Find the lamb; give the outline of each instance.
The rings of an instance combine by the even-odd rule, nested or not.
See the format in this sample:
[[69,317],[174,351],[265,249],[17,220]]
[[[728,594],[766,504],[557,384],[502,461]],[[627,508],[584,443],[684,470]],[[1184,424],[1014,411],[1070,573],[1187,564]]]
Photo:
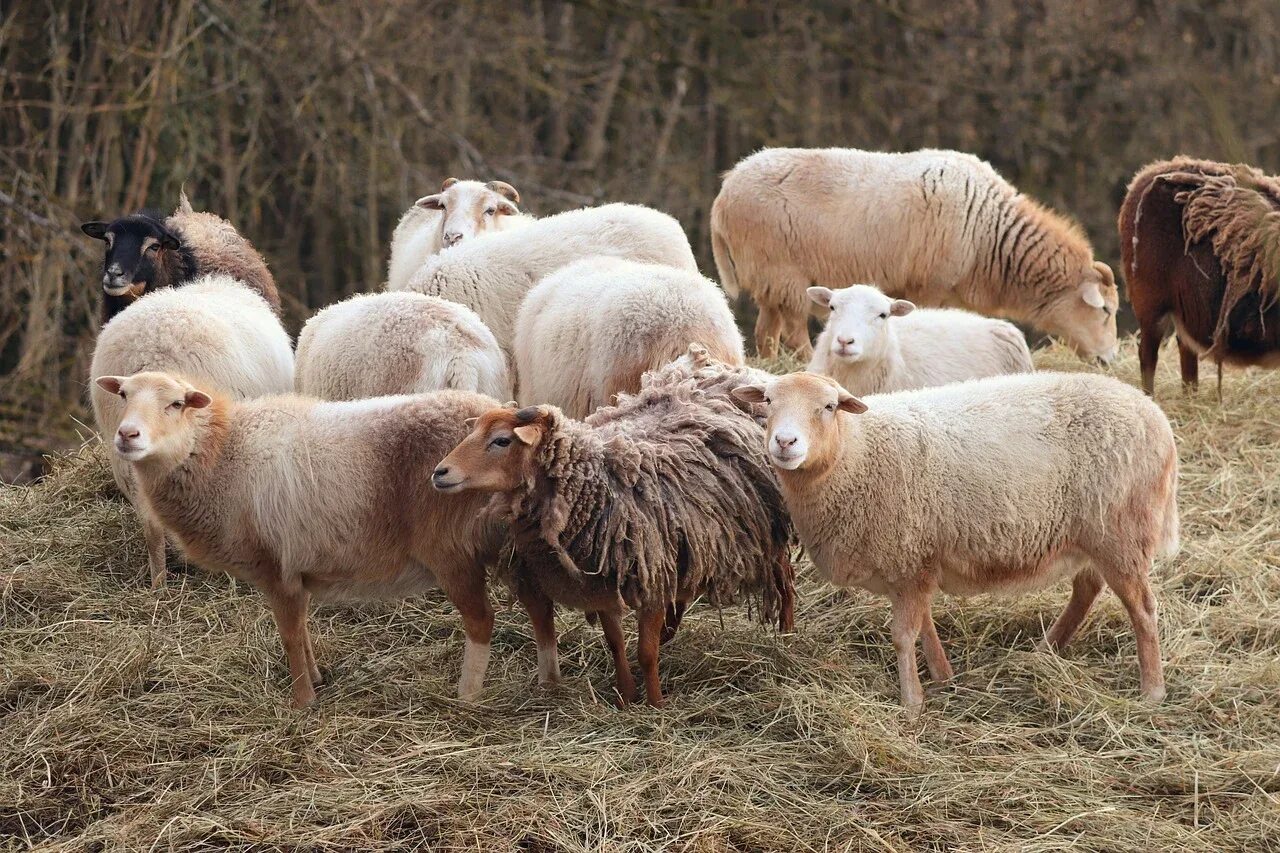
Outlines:
[[299,393],[330,400],[346,400],[449,389],[476,391],[502,400],[511,399],[512,391],[506,361],[492,334],[469,308],[437,298],[409,292],[360,294],[321,310],[306,323],[298,340],[296,386]]
[[984,161],[955,151],[924,150],[905,153],[883,153],[844,149],[767,149],[746,158],[727,173],[711,212],[712,247],[721,282],[732,298],[742,289],[753,295],[760,309],[756,330],[756,346],[763,356],[775,355],[780,337],[803,358],[810,357],[805,289],[813,284],[837,288],[850,281],[874,281],[888,294],[927,306],[964,308],[1025,323],[1066,340],[1082,358],[1109,361],[1115,356],[1118,294],[1110,267],[1094,259],[1091,246],[1078,226],[1018,192]]
[[568,417],[581,418],[608,403],[619,393],[637,393],[642,375],[683,355],[693,341],[703,344],[709,357],[737,366],[743,363],[743,342],[721,289],[694,271],[603,256],[577,261],[542,279],[524,298],[517,314],[514,341],[516,372],[520,380],[519,400],[524,404],[547,403],[560,407]]
[[1011,323],[953,309],[916,309],[913,303],[902,299],[892,300],[874,286],[856,285],[834,291],[824,287],[809,287],[808,294],[815,303],[832,311],[818,340],[807,370],[832,377],[854,396],[936,386],[969,379],[1033,371],[1031,355],[1023,334]]
[[[161,289],[144,295],[133,307],[110,320],[99,333],[90,367],[91,400],[97,429],[105,442],[116,434],[125,410],[120,398],[97,387],[94,381],[106,375],[126,375],[147,370],[165,370],[182,374],[201,385],[238,400],[286,392],[293,387],[294,358],[290,338],[262,296],[227,275],[209,275],[179,289]],[[113,455],[111,461],[113,476],[122,493],[129,498],[142,521],[152,588],[162,587],[166,576],[164,531],[135,488],[128,464]]]
[[645,207],[623,203],[566,212],[534,221],[515,232],[499,232],[457,246],[430,259],[408,282],[406,289],[462,303],[475,311],[495,336],[511,364],[516,313],[526,293],[545,276],[578,259],[595,255],[609,255],[696,272],[697,266],[687,238],[679,223],[667,214]]
[[277,315],[280,311],[280,298],[273,278],[260,254],[230,223],[214,214],[194,211],[185,193],[181,193],[178,208],[166,219],[159,213],[145,211],[122,217],[111,222],[93,221],[83,223],[81,229],[86,235],[106,242],[102,285],[104,296],[101,323],[105,323],[146,294],[155,290],[181,286],[207,275],[220,274],[239,280],[262,297]]
[[953,675],[933,624],[930,604],[937,589],[959,595],[1044,587],[1067,576],[1074,577],[1070,603],[1048,632],[1048,644],[1060,649],[1073,637],[1105,582],[1124,603],[1136,635],[1143,697],[1157,703],[1165,693],[1156,626],[1156,602],[1148,578],[1154,555],[1172,556],[1178,548],[1177,455],[1172,430],[1162,411],[1136,388],[1099,375],[1038,373],[982,379],[936,388],[870,397],[862,402],[829,378],[801,372],[734,391],[742,401],[767,404],[767,447],[799,537],[821,576],[836,585],[861,587],[890,597],[902,701],[911,717],[919,713],[924,698],[916,668],[915,643],[921,633],[928,670],[936,681]]
[[483,495],[442,496],[431,490],[427,474],[468,431],[463,422],[494,407],[495,400],[469,392],[449,391],[348,402],[324,402],[291,394],[235,403],[169,373],[145,372],[127,376],[101,376],[96,385],[126,402],[114,444],[118,456],[130,466],[147,504],[177,539],[191,560],[206,569],[227,573],[258,588],[271,608],[288,658],[294,707],[310,705],[321,680],[306,623],[310,600],[401,597],[439,586],[462,615],[466,641],[458,695],[469,701],[480,692],[488,660],[493,617],[486,593],[486,568],[502,540],[502,530],[482,515]]
[[393,233],[388,268],[388,290],[402,290],[416,271],[433,255],[445,248],[486,233],[520,227],[533,219],[519,210],[520,196],[514,187],[502,181],[481,182],[450,177],[442,183],[441,192],[420,198],[405,212]]
[[760,596],[759,617],[791,630],[794,598],[790,525],[761,444],[762,432],[751,416],[722,396],[700,392],[694,380],[677,372],[648,377],[645,389],[579,422],[552,406],[495,409],[482,415],[469,435],[441,462],[432,479],[440,491],[497,493],[491,508],[509,522],[514,558],[510,583],[530,615],[538,647],[539,681],[559,681],[554,622],[554,601],[598,616],[615,661],[617,694],[624,705],[634,701],[637,689],[628,666],[620,619],[627,608],[638,611],[640,660],[650,706],[664,703],[658,673],[658,644],[673,635],[686,603],[704,593],[717,606],[752,592]]

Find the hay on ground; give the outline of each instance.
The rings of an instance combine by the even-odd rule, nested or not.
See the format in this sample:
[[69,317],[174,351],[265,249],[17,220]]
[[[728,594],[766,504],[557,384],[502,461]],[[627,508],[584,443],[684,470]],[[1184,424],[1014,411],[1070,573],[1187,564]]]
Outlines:
[[[312,620],[316,651],[328,681],[310,711],[289,711],[284,659],[271,617],[256,595],[222,577],[177,569],[160,597],[148,591],[142,539],[128,506],[115,495],[99,447],[64,458],[44,484],[0,491],[0,845],[65,850],[247,848],[581,851],[1060,850],[1070,848],[1118,851],[1267,849],[1280,835],[1280,372],[1228,372],[1221,407],[1212,392],[1184,396],[1172,368],[1161,368],[1157,398],[1173,419],[1181,455],[1182,552],[1155,570],[1169,698],[1155,710],[1140,704],[1133,633],[1116,598],[1107,592],[1062,657],[1036,646],[1068,598],[1065,586],[1019,599],[938,599],[937,626],[958,673],[953,685],[930,691],[922,722],[909,725],[899,707],[887,604],[866,594],[826,589],[801,565],[795,636],[781,636],[748,621],[744,611],[694,608],[662,655],[669,707],[617,710],[607,699],[612,665],[597,631],[572,614],[561,615],[564,686],[545,692],[534,684],[534,647],[526,617],[509,604],[499,612],[488,687],[477,706],[452,699],[462,645],[459,619],[442,596],[391,604],[321,609]],[[1064,350],[1036,354],[1040,367],[1083,368]],[[1138,363],[1130,340],[1116,373],[1136,384]]]

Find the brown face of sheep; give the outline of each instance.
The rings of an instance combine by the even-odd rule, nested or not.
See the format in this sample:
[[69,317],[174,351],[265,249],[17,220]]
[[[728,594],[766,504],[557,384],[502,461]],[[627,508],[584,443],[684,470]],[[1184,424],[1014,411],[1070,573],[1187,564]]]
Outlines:
[[1110,364],[1115,358],[1117,346],[1116,314],[1120,300],[1113,273],[1107,264],[1096,260],[1085,271],[1083,278],[1074,292],[1068,291],[1045,311],[1037,324],[1050,334],[1064,339],[1083,360]]
[[158,218],[145,214],[135,214],[110,222],[95,221],[83,223],[80,228],[86,235],[106,242],[106,249],[101,282],[104,293],[116,297],[130,295],[136,298],[154,287],[162,252],[179,250],[181,241]]
[[433,473],[432,482],[436,489],[443,492],[474,490],[493,492],[511,491],[525,482],[529,476],[534,453],[547,432],[546,412],[539,407],[528,407],[523,409],[502,408],[489,411],[477,419],[471,433],[441,461]]
[[519,214],[519,194],[511,185],[501,181],[480,182],[471,180],[461,181],[450,177],[443,183],[441,192],[418,199],[416,205],[421,208],[441,211],[441,245],[447,248],[497,228],[501,217]]
[[158,372],[144,372],[125,377],[105,376],[98,378],[97,383],[103,390],[119,396],[126,406],[113,442],[116,452],[127,462],[140,462],[152,458],[167,457],[182,458],[189,452],[189,420],[191,411],[207,407],[212,402],[210,396],[172,375]]
[[767,411],[766,428],[767,451],[774,466],[784,471],[794,471],[829,466],[836,457],[841,438],[838,420],[840,411],[860,415],[868,407],[830,378],[812,373],[800,372],[781,377],[764,384],[742,386],[732,391],[733,396],[742,402],[765,405]]

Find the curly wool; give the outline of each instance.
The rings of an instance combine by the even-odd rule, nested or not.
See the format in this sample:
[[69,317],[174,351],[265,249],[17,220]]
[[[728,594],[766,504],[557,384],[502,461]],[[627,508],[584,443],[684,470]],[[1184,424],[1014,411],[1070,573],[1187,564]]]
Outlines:
[[534,475],[511,504],[516,556],[514,574],[550,572],[602,576],[631,609],[650,609],[675,602],[680,591],[705,594],[714,606],[722,606],[758,592],[761,622],[778,621],[793,593],[793,572],[790,561],[791,527],[777,482],[764,455],[759,425],[727,399],[698,391],[696,379],[649,386],[581,423],[550,407],[549,432],[537,451]]

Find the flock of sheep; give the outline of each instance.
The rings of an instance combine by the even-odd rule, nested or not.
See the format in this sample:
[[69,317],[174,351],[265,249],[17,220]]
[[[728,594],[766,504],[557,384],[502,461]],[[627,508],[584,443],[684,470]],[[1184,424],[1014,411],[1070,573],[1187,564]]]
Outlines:
[[[1165,695],[1149,569],[1178,548],[1177,458],[1172,431],[1161,409],[1139,391],[1105,375],[1034,373],[1025,337],[1000,314],[1064,338],[1086,359],[1110,360],[1116,348],[1116,281],[1075,226],[1017,192],[982,161],[960,153],[765,149],[728,172],[712,212],[714,254],[724,289],[699,273],[685,232],[671,216],[639,205],[608,204],[535,219],[520,212],[518,191],[507,183],[450,180],[405,213],[393,236],[386,289],[327,306],[306,322],[295,349],[279,320],[275,284],[257,252],[230,225],[183,202],[171,217],[137,214],[83,228],[106,243],[104,320],[91,365],[92,406],[118,483],[142,518],[153,585],[164,583],[167,538],[196,564],[250,582],[267,598],[285,645],[295,706],[310,704],[321,679],[306,624],[310,600],[394,598],[438,586],[460,612],[466,639],[458,695],[473,700],[482,689],[493,623],[487,581],[498,575],[530,613],[541,684],[559,680],[554,605],[570,606],[599,622],[614,657],[619,701],[637,699],[621,621],[634,610],[646,701],[662,705],[658,653],[697,598],[721,607],[748,600],[761,621],[792,630],[796,540],[824,579],[888,596],[904,706],[914,715],[924,703],[915,657],[918,639],[934,680],[953,674],[930,615],[935,593],[1021,592],[1072,577],[1071,600],[1047,636],[1055,649],[1070,641],[1105,583],[1124,602],[1136,635],[1143,697],[1157,702]],[[755,343],[764,355],[780,343],[809,356],[809,311],[828,314],[807,372],[778,377],[749,366],[725,293],[751,292],[760,308]]]

